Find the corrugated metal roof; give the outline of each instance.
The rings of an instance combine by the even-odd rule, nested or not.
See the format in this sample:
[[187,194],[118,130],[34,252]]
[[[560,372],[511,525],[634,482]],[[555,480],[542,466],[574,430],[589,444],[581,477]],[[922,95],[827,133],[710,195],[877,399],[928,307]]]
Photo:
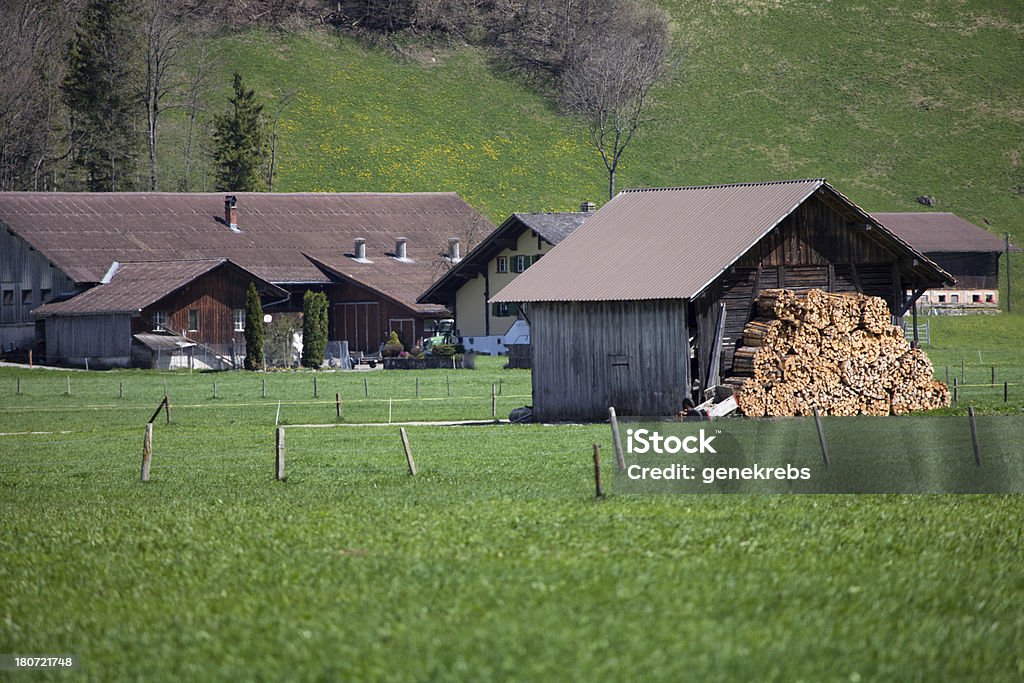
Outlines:
[[[492,302],[579,301],[667,299],[692,299],[808,198],[819,190],[826,191],[866,220],[878,225],[869,215],[821,179],[798,180],[706,186],[628,190],[619,194],[546,256],[494,296]],[[892,249],[906,254],[920,278],[952,282],[950,275],[880,225],[879,235]]]
[[155,333],[141,333],[133,335],[133,338],[151,350],[156,351],[174,351],[186,348],[197,346],[195,343],[190,341],[184,337],[178,335]]
[[[418,309],[414,299],[441,274],[436,268],[450,236],[468,233],[467,226],[476,225],[478,233],[487,234],[494,227],[455,193],[349,193],[327,194],[236,193],[239,232],[234,232],[224,223],[224,193],[13,193],[0,193],[0,220],[78,283],[98,283],[113,261],[163,261],[226,258],[272,283],[326,283],[331,279],[304,254],[341,259],[352,251],[355,238],[366,238],[368,259],[381,262],[394,250],[396,237],[406,237],[413,262],[401,264],[400,286],[393,288],[385,277],[368,286]],[[407,294],[410,286],[416,289],[415,295]]]
[[[67,300],[43,305],[33,310],[35,317],[45,317],[53,315],[87,315],[129,313],[136,313],[216,268],[229,263],[226,259],[206,259],[204,260],[133,262],[120,263],[110,283],[98,285]],[[271,287],[277,295],[283,296],[287,293],[268,283],[263,286]]]
[[[947,252],[1002,252],[1005,248],[1005,243],[1003,239],[952,213],[944,212],[882,212],[871,214],[883,225],[922,253]],[[1011,245],[1013,251],[1019,250]]]
[[693,297],[823,184],[823,179],[727,185],[629,190],[620,193],[552,251],[492,298],[497,302],[681,299]]

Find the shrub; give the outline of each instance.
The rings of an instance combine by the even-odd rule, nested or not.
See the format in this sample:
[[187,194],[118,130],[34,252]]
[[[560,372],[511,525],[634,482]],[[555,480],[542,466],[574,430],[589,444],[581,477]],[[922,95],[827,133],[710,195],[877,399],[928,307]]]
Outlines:
[[445,344],[436,344],[431,347],[431,355],[445,357],[453,357],[456,353],[456,349],[454,345],[450,344]]
[[385,344],[383,352],[383,357],[397,357],[404,351],[404,347],[400,340],[396,331],[392,330]]

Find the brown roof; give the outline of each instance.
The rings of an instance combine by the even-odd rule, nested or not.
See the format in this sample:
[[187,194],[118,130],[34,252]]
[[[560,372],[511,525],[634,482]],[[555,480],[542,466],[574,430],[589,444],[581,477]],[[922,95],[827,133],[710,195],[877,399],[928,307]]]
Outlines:
[[277,297],[286,296],[286,292],[278,287],[264,281],[253,274],[224,259],[208,259],[204,260],[139,262],[117,263],[109,283],[98,285],[65,301],[45,304],[33,310],[35,317],[45,317],[53,315],[87,315],[137,313],[210,271],[222,266],[237,268],[244,274],[257,280],[263,290],[270,289]]
[[[78,283],[98,283],[113,261],[164,261],[226,258],[271,283],[326,283],[332,278],[310,260],[309,255],[324,262],[350,260],[355,238],[366,238],[368,259],[381,264],[394,249],[396,237],[407,237],[411,263],[394,262],[386,277],[377,277],[371,286],[419,311],[437,308],[416,306],[415,298],[441,274],[437,269],[439,255],[447,247],[447,238],[465,232],[464,226],[478,223],[484,235],[494,227],[454,193],[376,193],[306,194],[236,193],[239,232],[231,231],[224,221],[224,193],[25,193],[0,193],[0,221]],[[349,270],[358,278],[362,272],[381,274],[381,268]]]
[[[652,299],[692,299],[814,193],[820,191],[843,203],[864,220],[877,224],[870,216],[821,179],[690,187],[629,190],[620,193],[547,255],[492,298],[496,302],[631,300]],[[923,280],[952,281],[940,268],[879,225],[878,235],[895,250],[919,260],[915,267]]]
[[1005,250],[1005,243],[1003,239],[952,213],[944,212],[917,212],[879,213],[871,213],[883,225],[922,253],[949,252],[999,252]]

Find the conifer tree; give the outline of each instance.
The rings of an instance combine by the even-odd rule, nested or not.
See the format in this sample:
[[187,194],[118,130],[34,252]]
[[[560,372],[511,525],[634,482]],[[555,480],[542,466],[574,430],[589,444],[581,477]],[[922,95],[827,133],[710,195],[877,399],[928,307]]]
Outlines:
[[250,283],[246,296],[245,311],[245,329],[244,333],[246,344],[246,354],[244,362],[244,367],[249,370],[262,370],[265,333],[263,318],[263,312],[258,292],[254,283]]
[[303,366],[309,368],[318,368],[322,366],[325,356],[328,333],[328,302],[325,294],[306,290],[304,297],[303,340],[302,362]]
[[241,74],[235,72],[233,78],[233,92],[226,112],[216,117],[213,136],[215,145],[213,154],[216,167],[215,190],[220,191],[247,192],[260,191],[265,188],[264,175],[261,171],[266,155],[266,145],[262,111],[264,106],[256,101],[254,90],[245,88]]
[[139,46],[132,33],[133,3],[116,0],[88,0],[68,48],[68,70],[62,85],[62,93],[70,114],[70,130],[74,153],[74,164],[85,172],[84,185],[90,191],[113,191],[133,189],[135,167],[141,139],[134,131],[133,119],[140,104],[133,89],[132,68]]

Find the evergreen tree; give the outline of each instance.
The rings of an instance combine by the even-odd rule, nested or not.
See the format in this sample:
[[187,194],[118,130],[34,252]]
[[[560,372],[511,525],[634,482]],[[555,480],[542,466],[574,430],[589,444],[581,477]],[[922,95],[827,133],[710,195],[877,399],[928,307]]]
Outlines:
[[134,130],[134,117],[140,105],[133,88],[132,69],[139,47],[132,33],[133,3],[119,0],[88,0],[68,48],[68,70],[62,85],[62,93],[70,113],[70,127],[74,152],[74,163],[85,172],[85,188],[91,191],[112,191],[132,189],[135,166],[141,140]]
[[318,293],[307,290],[304,296],[303,341],[302,362],[303,366],[309,368],[318,368],[322,366],[325,357],[326,345],[329,332],[328,325],[328,301],[325,293]]
[[266,145],[262,112],[263,106],[256,101],[254,90],[244,88],[241,74],[235,71],[233,79],[233,93],[229,100],[229,107],[225,113],[216,117],[213,136],[215,145],[213,154],[216,167],[215,190],[220,191],[244,192],[261,191],[265,188],[264,175],[261,171],[266,155]]
[[249,370],[258,370],[263,368],[263,356],[265,333],[263,318],[263,312],[258,292],[254,283],[250,283],[246,296],[245,311],[245,328],[246,354],[244,362],[244,367]]

